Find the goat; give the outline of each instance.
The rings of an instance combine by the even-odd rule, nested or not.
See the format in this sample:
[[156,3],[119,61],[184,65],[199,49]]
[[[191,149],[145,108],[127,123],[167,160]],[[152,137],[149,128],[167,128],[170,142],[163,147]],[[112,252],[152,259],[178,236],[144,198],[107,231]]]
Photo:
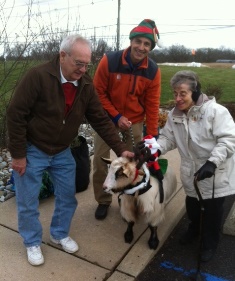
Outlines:
[[146,160],[151,154],[149,149],[145,147],[145,156],[141,159],[130,159],[123,157],[119,157],[112,161],[109,159],[103,159],[106,163],[110,165],[107,176],[103,185],[103,191],[110,193],[119,193],[120,212],[122,217],[128,224],[124,237],[126,243],[131,243],[134,237],[133,232],[133,225],[142,218],[147,223],[150,230],[150,236],[148,243],[150,249],[157,249],[159,242],[157,232],[157,228],[164,218],[164,208],[165,206],[176,190],[177,184],[175,173],[169,165],[163,179],[164,199],[160,200],[161,195],[160,188],[160,182],[155,177],[151,176],[146,164]]

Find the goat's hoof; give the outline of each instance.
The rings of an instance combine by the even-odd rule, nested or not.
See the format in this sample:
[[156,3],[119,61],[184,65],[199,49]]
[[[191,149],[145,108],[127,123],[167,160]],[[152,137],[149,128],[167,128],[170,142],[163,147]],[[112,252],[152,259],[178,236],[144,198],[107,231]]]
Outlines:
[[125,243],[131,243],[133,239],[133,234],[127,233],[124,234]]
[[157,240],[149,240],[148,243],[150,249],[155,250],[156,250],[159,244],[159,241]]

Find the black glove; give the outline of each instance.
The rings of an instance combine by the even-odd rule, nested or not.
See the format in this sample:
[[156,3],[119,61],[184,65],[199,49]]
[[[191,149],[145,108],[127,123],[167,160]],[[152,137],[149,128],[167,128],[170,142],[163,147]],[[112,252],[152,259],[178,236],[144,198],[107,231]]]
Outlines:
[[215,172],[216,167],[217,168],[215,164],[212,162],[208,160],[207,160],[205,164],[193,175],[196,176],[197,176],[197,181],[204,180],[205,178],[209,178],[213,176]]

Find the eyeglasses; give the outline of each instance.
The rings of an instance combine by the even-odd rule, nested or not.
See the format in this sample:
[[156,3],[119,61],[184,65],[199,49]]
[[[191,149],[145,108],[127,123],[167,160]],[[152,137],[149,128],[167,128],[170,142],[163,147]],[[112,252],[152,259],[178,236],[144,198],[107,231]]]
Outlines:
[[175,92],[173,93],[174,99],[179,98],[183,99],[187,96],[189,96],[187,95],[191,92],[187,92],[177,93]]
[[173,93],[174,98],[176,99],[177,97],[181,98],[185,98],[187,95],[187,93],[178,93],[180,94],[176,93]]
[[67,53],[70,58],[71,56],[71,58],[73,61],[75,65],[78,69],[82,69],[83,67],[87,70],[89,70],[92,66],[92,64],[90,63],[84,63],[74,59],[69,53]]

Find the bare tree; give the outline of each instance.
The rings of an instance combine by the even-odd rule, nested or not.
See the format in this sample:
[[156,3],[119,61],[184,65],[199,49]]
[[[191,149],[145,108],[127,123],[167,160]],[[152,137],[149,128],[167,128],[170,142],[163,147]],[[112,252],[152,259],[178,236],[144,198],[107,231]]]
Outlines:
[[[1,4],[0,9],[0,19],[2,28],[0,36],[0,51],[2,52],[1,57],[2,58],[0,66],[1,77],[0,84],[0,145],[1,147],[6,145],[6,125],[5,120],[6,110],[8,103],[11,98],[13,92],[18,80],[22,75],[30,62],[26,60],[22,60],[30,45],[34,40],[36,36],[30,32],[30,26],[31,10],[29,5],[28,10],[28,14],[24,26],[24,31],[27,32],[21,35],[24,36],[24,41],[21,43],[18,42],[19,34],[8,34],[10,20],[14,7],[14,3],[10,10],[4,8],[6,1]],[[8,14],[5,12],[9,10]],[[13,57],[15,59],[9,59]]]
[[[23,15],[21,15],[21,25],[23,26],[19,32],[10,32],[10,22],[14,9],[16,9],[14,0],[11,8],[5,8],[7,1],[5,0],[0,6],[0,26],[2,26],[0,33],[0,71],[1,75],[0,82],[0,147],[6,147],[6,109],[18,82],[27,69],[39,63],[39,60],[47,60],[59,51],[59,46],[62,36],[68,32],[66,31],[60,32],[58,29],[53,31],[52,24],[45,28],[41,19],[41,15],[39,9],[39,5],[36,15],[33,12],[34,1],[30,0],[27,6],[27,12]],[[37,23],[37,32],[34,31],[33,24]]]

